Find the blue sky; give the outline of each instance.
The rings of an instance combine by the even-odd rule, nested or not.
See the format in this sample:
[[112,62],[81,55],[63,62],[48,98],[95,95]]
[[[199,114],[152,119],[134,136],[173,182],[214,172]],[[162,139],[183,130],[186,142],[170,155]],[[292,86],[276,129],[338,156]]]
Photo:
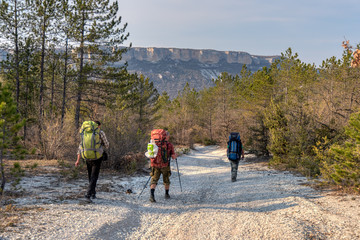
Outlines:
[[350,40],[351,45],[356,46],[360,41],[360,17],[358,0],[230,0],[119,0],[119,11],[124,21],[128,23],[127,31],[131,34],[127,42],[132,43],[134,47],[165,47],[220,50],[227,51],[244,51],[254,55],[279,55],[290,47],[299,55],[300,60],[307,63],[314,63],[318,66],[324,60],[333,56],[340,58],[343,51],[341,44],[343,40]]

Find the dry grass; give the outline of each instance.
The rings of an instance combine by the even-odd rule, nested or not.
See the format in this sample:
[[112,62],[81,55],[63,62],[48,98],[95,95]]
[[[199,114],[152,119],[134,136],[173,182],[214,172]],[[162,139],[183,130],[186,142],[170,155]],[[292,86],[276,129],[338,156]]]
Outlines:
[[8,228],[16,226],[25,215],[35,212],[44,211],[45,209],[37,207],[17,207],[13,205],[10,204],[0,208],[0,232],[5,232],[3,231],[8,230]]
[[[29,171],[34,170],[38,173],[38,169],[35,168],[40,167],[58,167],[58,161],[56,160],[41,160],[31,159],[27,159],[25,160],[4,160],[4,165],[6,170],[7,170],[13,167],[16,162],[20,163],[21,167],[27,169],[29,168]],[[30,168],[35,165],[36,163],[37,167],[33,168]]]

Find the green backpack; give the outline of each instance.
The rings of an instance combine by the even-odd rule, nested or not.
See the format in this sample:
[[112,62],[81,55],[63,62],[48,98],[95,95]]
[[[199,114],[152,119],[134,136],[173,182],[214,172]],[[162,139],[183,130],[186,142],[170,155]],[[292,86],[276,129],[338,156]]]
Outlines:
[[83,159],[88,160],[95,160],[101,158],[103,154],[103,149],[101,145],[100,134],[100,130],[95,122],[91,121],[84,121],[80,129],[81,147],[81,155]]

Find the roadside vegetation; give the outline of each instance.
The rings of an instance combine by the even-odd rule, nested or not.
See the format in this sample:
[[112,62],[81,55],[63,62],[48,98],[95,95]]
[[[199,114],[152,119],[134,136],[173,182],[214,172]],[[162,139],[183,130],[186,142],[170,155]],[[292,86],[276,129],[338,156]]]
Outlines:
[[342,59],[333,58],[325,60],[320,67],[304,63],[289,49],[276,61],[268,68],[264,68],[256,72],[249,72],[245,65],[239,75],[233,76],[224,73],[213,81],[215,86],[198,92],[186,86],[176,99],[171,101],[163,95],[159,98],[164,102],[162,109],[162,118],[158,121],[169,128],[176,140],[184,144],[190,145],[195,142],[225,145],[230,131],[240,131],[246,149],[259,155],[270,156],[269,164],[274,167],[298,172],[312,178],[318,178],[323,185],[331,185],[354,192],[360,192],[360,160],[359,156],[360,138],[360,70],[359,66],[358,47],[353,51],[348,42],[344,44],[345,49]]

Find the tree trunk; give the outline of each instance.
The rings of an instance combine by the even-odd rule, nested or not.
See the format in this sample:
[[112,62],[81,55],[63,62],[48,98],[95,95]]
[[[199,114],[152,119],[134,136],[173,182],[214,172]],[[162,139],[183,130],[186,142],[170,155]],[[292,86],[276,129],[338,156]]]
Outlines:
[[50,111],[50,117],[52,118],[53,113],[54,101],[54,93],[55,77],[56,61],[55,57],[55,53],[53,54],[54,60],[53,58],[52,74],[51,89],[51,93],[50,108],[51,106]]
[[5,187],[6,180],[5,175],[3,163],[3,149],[1,149],[0,152],[0,167],[1,179],[0,192],[0,196],[2,196],[4,191]]
[[77,129],[79,128],[80,116],[80,109],[81,105],[82,95],[83,75],[83,68],[84,48],[84,44],[85,20],[85,13],[83,13],[82,24],[82,29],[80,47],[80,59],[79,74],[78,81],[77,98],[75,116],[75,128]]
[[41,56],[40,75],[40,83],[39,102],[39,133],[40,145],[42,141],[41,133],[42,129],[43,107],[43,98],[44,92],[43,94],[44,84],[44,72],[45,52],[45,40],[46,36],[45,32],[46,26],[45,18],[44,16],[43,20],[42,39],[41,52]]
[[[26,83],[25,90],[25,97],[24,114],[24,118],[27,119],[28,117],[28,95],[30,94],[29,91],[29,87],[28,76],[29,74],[26,74],[26,78],[25,83]],[[27,127],[26,120],[23,127],[23,133],[24,145],[26,145],[27,129]],[[26,71],[28,73],[29,71],[29,64],[28,67]]]
[[63,85],[63,96],[62,105],[61,122],[61,128],[63,128],[63,124],[65,115],[66,97],[67,78],[67,74],[68,56],[68,38],[66,39],[65,54],[64,72]]
[[[4,188],[5,190],[5,185],[6,181],[4,168],[3,161],[3,146],[1,146],[0,153],[0,169],[1,177],[0,192],[0,196],[3,196]],[[3,144],[5,141],[5,124],[3,124],[3,130],[2,128],[3,134]]]
[[213,141],[213,137],[212,122],[212,115],[211,111],[213,110],[210,110],[209,117],[209,126],[210,140]]
[[18,37],[18,24],[17,5],[17,1],[14,2],[15,6],[15,37],[15,55],[16,73],[16,102],[17,112],[19,112],[20,91],[20,82],[19,57]]

